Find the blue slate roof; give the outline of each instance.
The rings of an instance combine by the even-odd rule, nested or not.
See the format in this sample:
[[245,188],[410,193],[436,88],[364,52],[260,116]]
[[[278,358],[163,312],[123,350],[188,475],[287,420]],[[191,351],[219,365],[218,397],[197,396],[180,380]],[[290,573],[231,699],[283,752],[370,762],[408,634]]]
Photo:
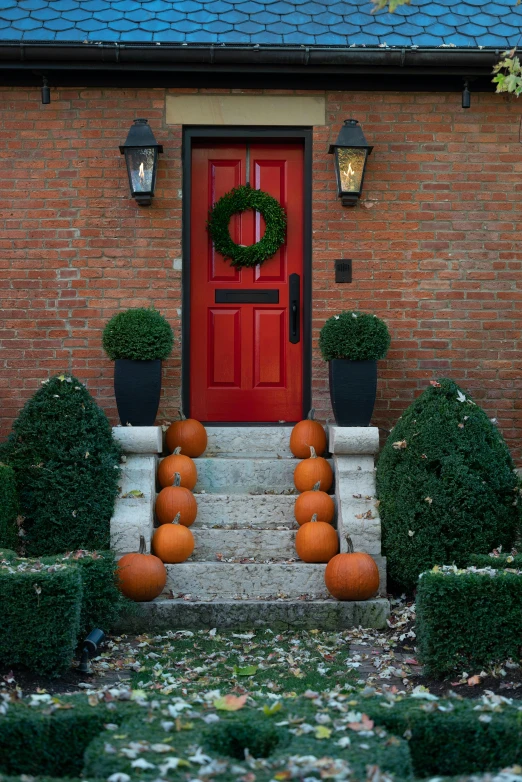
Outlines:
[[351,0],[347,2],[320,0],[85,0],[0,0],[0,40],[143,43],[234,44],[337,46],[493,47],[504,48],[516,45],[522,33],[522,5],[515,5],[515,0],[412,0],[411,5],[399,7],[392,15],[386,11],[373,15],[371,0]]

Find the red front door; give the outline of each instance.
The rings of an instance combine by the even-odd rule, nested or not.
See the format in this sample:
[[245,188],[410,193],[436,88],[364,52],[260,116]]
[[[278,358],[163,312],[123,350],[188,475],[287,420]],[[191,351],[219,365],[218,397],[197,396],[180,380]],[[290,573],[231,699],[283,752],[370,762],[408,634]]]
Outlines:
[[[269,144],[230,143],[195,146],[192,152],[190,278],[190,415],[202,421],[253,422],[292,422],[302,418],[303,306],[303,148],[299,143]],[[236,269],[214,251],[206,226],[209,208],[226,192],[248,181],[255,188],[268,192],[280,202],[286,210],[288,221],[286,241],[275,256],[254,268]],[[259,214],[249,211],[233,218],[230,225],[231,236],[237,243],[248,245],[258,241],[264,233],[264,221]]]

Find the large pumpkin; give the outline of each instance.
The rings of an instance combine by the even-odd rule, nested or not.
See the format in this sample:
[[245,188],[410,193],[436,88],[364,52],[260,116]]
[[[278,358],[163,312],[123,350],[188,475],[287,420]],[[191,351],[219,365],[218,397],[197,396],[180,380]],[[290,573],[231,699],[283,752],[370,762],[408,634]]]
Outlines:
[[349,552],[339,554],[330,560],[325,571],[325,585],[334,598],[347,601],[366,600],[375,596],[379,588],[379,573],[377,565],[371,556],[362,552],[354,552],[351,539],[347,537]]
[[173,454],[164,458],[160,463],[158,470],[158,479],[160,484],[163,488],[173,485],[176,473],[180,473],[181,486],[191,490],[195,487],[197,480],[197,471],[196,466],[190,457],[180,454],[181,448],[175,449]]
[[331,488],[333,480],[333,472],[327,460],[317,456],[314,447],[310,445],[310,458],[305,459],[298,463],[294,471],[294,479],[295,487],[301,492],[312,490],[318,482],[320,490],[326,492]]
[[155,508],[156,512],[156,518],[160,525],[171,523],[179,513],[179,523],[187,527],[191,526],[197,515],[197,504],[193,494],[189,489],[181,486],[181,476],[176,472],[173,485],[163,488],[157,496]]
[[301,526],[296,535],[295,544],[298,555],[303,562],[312,563],[325,563],[330,561],[337,553],[339,549],[339,544],[337,532],[329,523],[318,521],[315,515],[310,522]]
[[310,446],[313,446],[317,454],[322,455],[326,449],[327,442],[325,430],[322,425],[314,420],[314,407],[309,412],[307,419],[300,421],[293,427],[290,438],[290,449],[295,457],[300,458],[308,458],[310,451]]
[[163,525],[156,529],[153,539],[153,546],[155,554],[165,563],[171,564],[175,564],[183,562],[191,555],[194,549],[195,542],[191,531],[179,523],[179,514],[172,523]]
[[177,447],[181,447],[181,454],[194,458],[201,456],[207,447],[207,433],[204,426],[198,421],[191,418],[187,419],[180,410],[181,420],[175,422],[170,425],[166,433],[166,444],[169,451],[173,452]]
[[117,572],[120,591],[128,598],[138,602],[154,600],[163,590],[167,579],[167,574],[163,563],[158,557],[151,554],[146,554],[145,539],[140,535],[140,544],[138,553],[129,553],[119,559]]
[[315,513],[320,521],[331,523],[333,522],[335,511],[335,505],[332,497],[325,492],[319,490],[320,484],[318,481],[312,490],[305,491],[297,497],[294,508],[294,515],[299,525],[309,522]]

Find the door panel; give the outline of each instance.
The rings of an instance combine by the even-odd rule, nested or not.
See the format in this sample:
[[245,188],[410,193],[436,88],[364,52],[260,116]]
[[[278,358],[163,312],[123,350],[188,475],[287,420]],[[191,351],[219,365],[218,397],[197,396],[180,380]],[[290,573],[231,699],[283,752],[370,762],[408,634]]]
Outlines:
[[[230,142],[195,145],[192,151],[190,289],[190,415],[202,421],[253,422],[298,421],[302,416],[303,342],[290,342],[291,325],[289,275],[298,275],[302,302],[303,268],[303,147],[300,143],[252,144]],[[271,259],[252,269],[235,269],[215,251],[206,228],[209,208],[231,188],[248,182],[274,196],[286,208],[288,219],[286,242]],[[250,211],[234,217],[230,224],[231,235],[235,242],[246,245],[259,241],[265,230],[263,217]],[[301,335],[303,314],[301,308],[297,315]]]

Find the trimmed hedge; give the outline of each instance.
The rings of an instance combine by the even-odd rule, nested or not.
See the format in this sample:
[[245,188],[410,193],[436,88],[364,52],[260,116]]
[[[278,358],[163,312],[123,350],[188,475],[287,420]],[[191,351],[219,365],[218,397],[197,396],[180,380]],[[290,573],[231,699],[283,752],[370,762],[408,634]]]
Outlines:
[[0,564],[0,665],[23,665],[32,670],[44,674],[59,675],[70,667],[76,647],[79,630],[83,588],[79,570],[65,565],[44,566],[33,563],[17,564],[15,559],[12,563]]
[[12,468],[0,462],[0,548],[15,549],[19,544],[19,539],[17,522],[18,510],[18,500],[15,475]]
[[392,587],[411,591],[415,588],[419,574],[442,562],[466,566],[470,552],[486,554],[494,548],[512,549],[520,522],[519,482],[514,470],[514,463],[501,434],[485,414],[453,381],[443,379],[433,383],[405,412],[394,428],[383,449],[377,465],[377,489],[382,526],[383,553],[386,557]]
[[103,332],[103,347],[110,359],[152,360],[165,359],[170,355],[173,345],[173,334],[172,329],[166,318],[153,308],[133,308],[119,313],[112,317],[106,325]]
[[496,569],[509,569],[522,570],[522,555],[518,554],[513,555],[507,554],[492,555],[472,554],[469,558],[469,565],[481,568],[489,567]]
[[105,414],[96,404],[83,384],[72,376],[60,375],[48,380],[26,404],[15,423],[8,441],[8,462],[15,472],[19,492],[20,510],[24,517],[25,547],[27,556],[51,555],[79,549],[108,549],[110,533],[109,524],[118,490],[120,449],[113,438],[111,428]]
[[390,335],[386,323],[375,315],[361,312],[345,311],[328,319],[322,327],[319,338],[319,346],[324,360],[329,361],[333,359],[346,359],[359,361],[383,359],[387,352],[390,344]]
[[422,574],[418,586],[416,604],[417,619],[416,624],[418,656],[428,672],[437,675],[446,674],[456,669],[467,671],[485,667],[504,662],[507,658],[519,659],[522,634],[522,574],[494,568],[459,570],[447,567]]

